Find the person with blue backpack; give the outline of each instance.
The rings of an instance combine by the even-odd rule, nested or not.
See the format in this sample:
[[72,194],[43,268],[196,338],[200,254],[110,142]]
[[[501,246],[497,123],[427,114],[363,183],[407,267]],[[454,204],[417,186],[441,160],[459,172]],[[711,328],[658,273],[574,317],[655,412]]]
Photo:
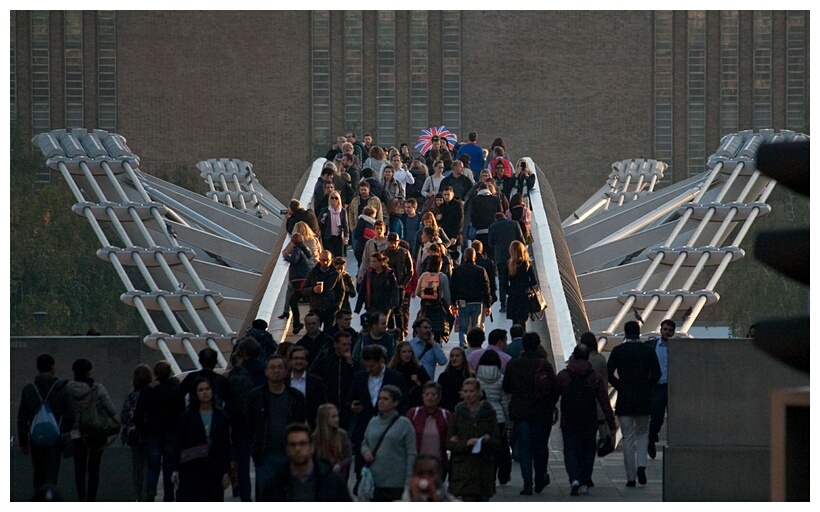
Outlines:
[[62,435],[70,432],[74,425],[74,409],[66,387],[67,381],[56,378],[56,362],[50,354],[41,354],[37,359],[38,374],[33,381],[24,387],[18,412],[18,434],[21,451],[26,455],[31,455],[33,468],[33,481],[35,490],[44,485],[57,486],[62,450]]

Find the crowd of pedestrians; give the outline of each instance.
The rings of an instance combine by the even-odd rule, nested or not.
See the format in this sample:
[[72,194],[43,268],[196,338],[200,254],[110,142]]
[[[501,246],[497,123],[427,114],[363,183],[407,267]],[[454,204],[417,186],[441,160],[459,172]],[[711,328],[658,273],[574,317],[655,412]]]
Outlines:
[[[33,456],[35,486],[56,483],[62,445],[40,446],[27,441],[40,403],[48,402],[63,435],[71,438],[79,498],[94,501],[98,490],[100,462],[108,437],[80,431],[81,419],[98,401],[102,411],[121,422],[122,439],[132,450],[135,500],[154,501],[161,473],[164,501],[221,501],[228,488],[243,501],[430,500],[486,501],[512,479],[511,445],[521,466],[522,496],[541,492],[551,482],[547,469],[549,438],[559,397],[566,466],[573,494],[588,493],[596,447],[617,428],[607,394],[607,380],[620,392],[616,410],[631,458],[625,465],[629,482],[645,483],[646,455],[655,451],[647,436],[649,397],[666,407],[662,390],[653,388],[660,377],[656,352],[641,344],[649,370],[636,376],[621,355],[601,364],[594,335],[586,332],[566,369],[556,375],[537,333],[526,331],[532,312],[527,293],[538,281],[527,247],[532,241],[528,195],[536,180],[526,161],[509,162],[501,139],[496,139],[487,159],[474,131],[458,149],[434,137],[432,150],[414,160],[402,149],[376,147],[368,134],[360,144],[350,132],[329,150],[310,208],[291,200],[285,225],[291,240],[282,253],[290,268],[283,320],[291,316],[296,343],[275,343],[261,319],[235,344],[227,374],[216,372],[217,353],[208,347],[199,353],[200,369],[178,381],[167,362],[138,366],[119,415],[105,389],[91,378],[92,363],[82,358],[73,364],[74,380],[67,383],[54,378],[54,360],[46,354],[37,359],[38,377],[24,391],[18,422],[22,449]],[[497,301],[512,326],[484,333],[485,319]],[[442,347],[456,331],[458,343],[446,354]],[[418,318],[409,317],[412,299],[420,303]],[[349,256],[356,258],[356,273],[345,270]],[[354,313],[360,315],[361,330],[350,326]],[[629,399],[639,384],[647,387],[638,398]],[[251,462],[256,473],[256,488],[251,489]],[[301,302],[308,302],[308,314],[300,315]],[[350,495],[346,484],[351,476],[356,480]]]

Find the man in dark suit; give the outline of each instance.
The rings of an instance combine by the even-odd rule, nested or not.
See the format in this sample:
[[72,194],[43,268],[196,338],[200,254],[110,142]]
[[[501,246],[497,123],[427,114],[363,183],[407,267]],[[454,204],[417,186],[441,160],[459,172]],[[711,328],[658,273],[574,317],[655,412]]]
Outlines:
[[499,282],[499,296],[501,307],[500,312],[506,312],[506,302],[507,294],[506,283],[509,277],[508,267],[507,263],[510,257],[509,246],[514,241],[518,241],[526,244],[520,225],[517,221],[508,220],[503,213],[497,213],[495,217],[495,221],[488,229],[488,243],[487,252],[497,266]]
[[376,406],[380,390],[386,385],[395,385],[402,391],[402,399],[397,409],[400,415],[404,415],[409,408],[408,395],[403,376],[400,372],[387,368],[385,364],[386,353],[380,344],[371,344],[362,348],[361,353],[362,366],[364,370],[355,374],[348,400],[347,405],[356,416],[351,438],[355,456],[356,486],[353,491],[356,495],[361,477],[360,471],[365,464],[360,449],[367,425],[372,418],[378,414],[378,410]]
[[291,348],[288,354],[288,358],[290,373],[286,380],[286,385],[299,391],[305,396],[307,421],[313,431],[316,427],[316,418],[319,406],[327,402],[326,388],[323,379],[306,371],[308,363],[308,349],[297,345]]
[[646,471],[649,419],[651,408],[651,390],[661,376],[660,366],[655,351],[640,340],[640,325],[635,321],[630,321],[625,324],[625,341],[613,349],[607,364],[609,382],[618,391],[615,412],[619,419],[623,437],[624,459],[627,478],[627,487],[634,487],[637,479],[642,486],[646,484]]

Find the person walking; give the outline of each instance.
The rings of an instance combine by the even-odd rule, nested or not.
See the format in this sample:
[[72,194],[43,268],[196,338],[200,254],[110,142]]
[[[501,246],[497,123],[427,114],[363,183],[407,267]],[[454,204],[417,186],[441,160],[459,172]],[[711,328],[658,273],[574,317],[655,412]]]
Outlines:
[[161,469],[163,476],[164,502],[175,502],[174,486],[171,480],[177,446],[177,428],[181,417],[185,409],[185,402],[183,396],[179,391],[179,383],[176,378],[172,377],[170,364],[164,360],[160,360],[153,367],[154,381],[140,393],[135,411],[135,423],[139,434],[146,441],[147,455],[147,465],[145,489],[146,501],[154,501],[157,491],[157,484]]
[[230,460],[230,428],[228,416],[222,409],[208,379],[200,376],[195,384],[195,398],[191,400],[188,408],[181,418],[178,432],[179,448],[176,463],[177,470],[172,477],[173,482],[178,484],[177,501],[209,501],[218,502],[224,500],[224,490],[229,484]]
[[476,371],[476,377],[480,382],[487,401],[492,405],[495,411],[499,428],[498,430],[499,448],[495,454],[494,471],[500,484],[503,485],[509,482],[511,478],[512,462],[507,432],[507,427],[512,423],[508,421],[510,394],[503,392],[503,384],[502,363],[499,352],[488,350],[483,353],[479,359]]
[[670,319],[661,321],[661,338],[653,338],[644,342],[655,351],[661,370],[661,377],[651,390],[651,403],[648,446],[647,452],[650,458],[654,459],[657,453],[656,444],[659,440],[659,434],[664,421],[668,400],[668,341],[675,335],[676,325],[674,321]]
[[105,387],[99,383],[95,383],[91,375],[93,365],[90,360],[82,358],[75,361],[72,366],[74,380],[67,383],[67,390],[73,401],[78,420],[72,433],[74,456],[75,482],[79,501],[95,501],[100,481],[100,467],[102,456],[108,442],[108,434],[101,432],[91,432],[83,429],[88,425],[93,414],[92,408],[98,407],[97,400],[101,407],[100,412],[116,420],[116,409]]
[[506,278],[507,300],[507,307],[506,314],[513,324],[520,324],[526,330],[528,319],[531,313],[527,293],[531,286],[538,284],[534,266],[530,260],[526,246],[518,241],[513,241],[510,245],[510,258],[507,264],[508,274]]
[[[74,408],[67,390],[67,382],[56,377],[56,361],[50,354],[40,354],[36,360],[38,374],[33,381],[23,388],[18,413],[18,435],[22,454],[31,456],[33,471],[33,482],[35,490],[45,485],[57,487],[61,458],[63,448],[58,434],[65,434],[71,431],[75,422]],[[52,432],[51,439],[32,438],[32,427],[36,428],[35,419],[44,403],[48,405],[58,427],[56,432]]]
[[608,378],[610,383],[618,392],[615,408],[621,427],[624,459],[628,487],[636,487],[636,479],[642,486],[647,483],[646,473],[649,419],[651,408],[651,389],[661,377],[661,370],[655,351],[640,341],[640,325],[635,321],[629,321],[624,325],[625,341],[613,349],[608,360]]
[[[515,437],[518,442],[518,455],[524,487],[520,494],[529,495],[540,493],[550,480],[547,470],[549,437],[552,426],[551,422],[555,405],[557,388],[555,373],[550,363],[539,356],[540,338],[537,333],[530,332],[524,335],[522,341],[523,352],[517,357],[509,361],[503,381],[503,390],[511,395],[509,408],[510,416],[514,423]],[[546,385],[546,393],[535,389],[536,373],[542,374]],[[533,483],[533,467],[535,472]]]
[[464,501],[486,502],[495,492],[495,480],[494,457],[501,444],[498,439],[498,425],[496,411],[488,401],[481,399],[482,391],[480,382],[476,378],[465,379],[462,389],[463,402],[457,405],[448,426],[447,445],[452,452],[450,490]]
[[450,351],[448,362],[444,370],[439,376],[437,382],[441,385],[442,391],[441,406],[449,411],[454,411],[455,407],[461,400],[460,393],[463,383],[467,378],[474,377],[474,372],[467,362],[467,357],[462,347],[453,347]]
[[566,368],[557,374],[558,391],[561,397],[561,420],[560,425],[563,438],[565,466],[571,487],[571,495],[588,495],[597,447],[596,438],[598,419],[598,407],[602,410],[611,432],[615,432],[616,427],[603,376],[594,370],[589,360],[590,350],[583,344],[579,344],[575,348]]
[[131,453],[132,467],[132,477],[135,494],[135,501],[144,501],[143,491],[145,482],[146,470],[147,451],[145,443],[137,431],[134,419],[134,414],[140,393],[151,384],[153,377],[150,367],[144,364],[140,364],[134,370],[132,378],[132,390],[125,398],[120,414],[120,422],[122,426],[121,439],[122,443],[128,446]]
[[401,498],[406,480],[411,476],[417,451],[415,432],[409,419],[399,413],[397,409],[402,399],[402,392],[397,386],[385,385],[380,390],[377,403],[378,415],[373,417],[369,422],[362,441],[361,450],[364,461],[371,469],[375,486],[373,501],[379,502],[394,501]]

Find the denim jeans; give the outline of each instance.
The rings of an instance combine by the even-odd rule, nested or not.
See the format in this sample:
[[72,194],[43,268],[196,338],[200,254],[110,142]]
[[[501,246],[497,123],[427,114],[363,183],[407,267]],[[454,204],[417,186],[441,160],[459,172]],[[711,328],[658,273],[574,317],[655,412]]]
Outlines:
[[234,456],[237,468],[237,475],[240,498],[242,502],[251,502],[250,460],[251,442],[249,438],[235,440],[232,446]]
[[657,443],[659,440],[659,433],[664,422],[664,417],[668,403],[668,383],[654,385],[651,391],[651,408],[648,443]]
[[563,441],[564,447],[564,461],[570,484],[576,480],[582,485],[589,485],[596,455],[596,445],[597,425],[580,427],[562,428]]
[[535,485],[546,483],[547,467],[549,452],[548,445],[551,428],[551,423],[549,419],[540,419],[535,421],[514,420],[515,431],[518,442],[518,455],[524,487],[533,488],[533,466],[535,470]]
[[144,488],[147,497],[152,498],[157,495],[157,485],[161,467],[163,478],[163,485],[164,489],[163,498],[164,502],[175,502],[175,492],[174,485],[171,480],[171,476],[174,470],[174,462],[177,440],[176,435],[166,435],[164,436],[150,436],[145,439],[147,450],[147,461],[146,482]]
[[628,481],[636,481],[637,467],[646,467],[647,463],[648,430],[649,420],[649,416],[634,416],[622,415],[618,417],[621,426],[624,460],[626,475]]
[[472,327],[478,326],[482,315],[483,305],[482,303],[467,303],[463,306],[459,306],[458,310],[459,318],[459,346],[465,347],[467,343],[466,340],[466,334],[469,328]]

